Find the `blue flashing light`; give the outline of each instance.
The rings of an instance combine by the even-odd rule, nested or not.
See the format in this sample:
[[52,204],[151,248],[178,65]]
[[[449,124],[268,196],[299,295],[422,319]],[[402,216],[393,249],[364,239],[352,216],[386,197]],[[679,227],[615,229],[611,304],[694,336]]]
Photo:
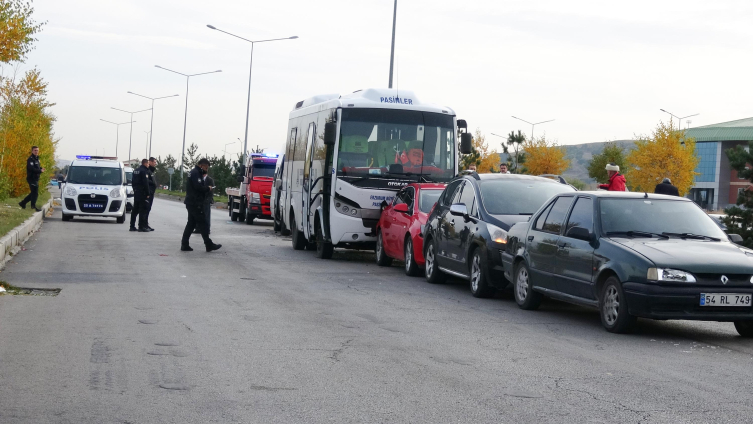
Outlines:
[[264,154],[265,157],[272,158],[277,158],[280,156],[277,154]]
[[86,160],[90,160],[91,158],[91,156],[83,155],[77,155],[76,157],[77,159]]

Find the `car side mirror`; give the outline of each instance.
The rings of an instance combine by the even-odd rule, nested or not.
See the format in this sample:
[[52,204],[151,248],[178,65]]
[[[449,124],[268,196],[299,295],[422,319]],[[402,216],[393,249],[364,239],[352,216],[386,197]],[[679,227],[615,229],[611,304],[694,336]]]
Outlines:
[[742,244],[744,240],[742,236],[738,234],[728,234],[728,239],[729,237],[730,242],[737,244]]
[[409,212],[409,208],[407,204],[406,203],[402,203],[394,206],[393,209],[394,211],[402,213],[407,213]]
[[450,206],[450,214],[456,216],[467,217],[468,213],[466,205],[462,203],[457,203]]
[[582,227],[571,227],[567,232],[565,236],[571,238],[591,242],[593,239],[591,232],[587,229]]
[[469,133],[462,133],[461,136],[460,149],[460,153],[463,154],[470,154],[472,151],[472,135]]
[[324,129],[324,144],[331,146],[335,144],[336,139],[337,123],[335,122],[326,122]]

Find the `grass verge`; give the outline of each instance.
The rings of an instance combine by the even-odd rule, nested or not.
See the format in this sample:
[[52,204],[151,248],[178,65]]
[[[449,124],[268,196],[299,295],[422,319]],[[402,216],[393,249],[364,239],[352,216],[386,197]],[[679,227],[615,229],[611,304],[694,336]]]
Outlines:
[[[26,209],[21,209],[18,204],[25,196],[24,196],[6,199],[7,200],[0,201],[0,238],[1,238],[14,228],[22,223],[31,216],[35,212],[28,204]],[[51,195],[47,189],[40,190],[39,197],[37,201],[37,206],[39,207],[45,204],[50,199]]]
[[56,296],[60,293],[61,289],[51,289],[29,288],[22,288],[11,285],[3,281],[0,281],[0,287],[2,287],[6,290],[0,292],[0,296],[7,295],[18,295],[41,296]]

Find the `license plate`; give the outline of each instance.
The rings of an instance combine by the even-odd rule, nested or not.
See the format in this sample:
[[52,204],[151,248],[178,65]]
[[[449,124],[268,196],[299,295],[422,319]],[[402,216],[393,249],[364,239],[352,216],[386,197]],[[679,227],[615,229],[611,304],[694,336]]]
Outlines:
[[104,204],[97,203],[93,204],[88,203],[84,203],[83,206],[85,208],[104,208]]
[[750,294],[720,293],[706,294],[702,293],[700,296],[700,306],[751,306],[753,296]]

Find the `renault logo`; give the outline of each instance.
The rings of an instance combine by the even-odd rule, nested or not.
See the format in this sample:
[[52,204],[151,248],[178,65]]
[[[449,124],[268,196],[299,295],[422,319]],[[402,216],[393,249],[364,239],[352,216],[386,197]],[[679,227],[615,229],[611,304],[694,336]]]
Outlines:
[[726,285],[729,280],[727,276],[723,275],[721,277],[721,282]]

